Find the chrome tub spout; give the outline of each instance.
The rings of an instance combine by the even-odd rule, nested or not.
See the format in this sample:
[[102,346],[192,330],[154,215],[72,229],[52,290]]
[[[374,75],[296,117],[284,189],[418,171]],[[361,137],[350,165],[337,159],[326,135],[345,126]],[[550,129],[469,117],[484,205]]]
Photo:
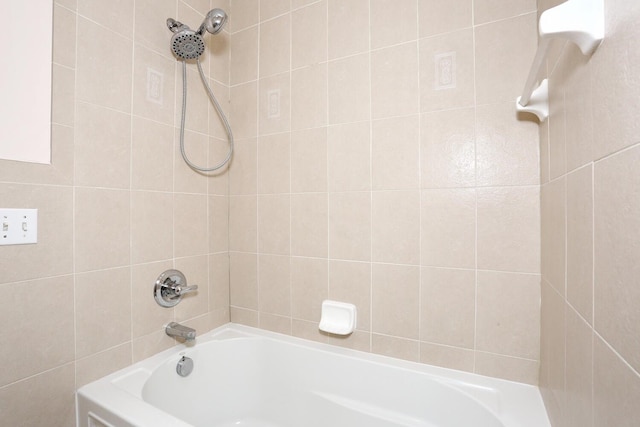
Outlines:
[[194,329],[181,325],[176,322],[170,322],[165,329],[166,334],[170,336],[176,338],[180,338],[189,341],[196,339],[196,332]]

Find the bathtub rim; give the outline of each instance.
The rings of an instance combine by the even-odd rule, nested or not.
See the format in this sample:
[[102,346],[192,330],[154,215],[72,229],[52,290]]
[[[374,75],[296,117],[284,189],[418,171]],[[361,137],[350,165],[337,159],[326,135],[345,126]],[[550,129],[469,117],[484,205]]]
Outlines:
[[[153,425],[159,427],[193,427],[191,425],[142,400],[142,390],[146,381],[152,374],[154,370],[180,355],[208,342],[241,339],[269,339],[313,350],[425,375],[438,382],[454,389],[476,402],[492,413],[507,427],[523,426],[550,427],[549,421],[538,386],[468,372],[410,361],[310,340],[230,322],[199,335],[194,343],[185,343],[174,346],[83,386],[76,390],[76,405],[77,425],[81,427],[87,424],[81,424],[81,399],[110,413],[114,413],[125,422],[133,426],[142,421],[153,421]],[[530,424],[521,424],[526,419],[534,421]]]

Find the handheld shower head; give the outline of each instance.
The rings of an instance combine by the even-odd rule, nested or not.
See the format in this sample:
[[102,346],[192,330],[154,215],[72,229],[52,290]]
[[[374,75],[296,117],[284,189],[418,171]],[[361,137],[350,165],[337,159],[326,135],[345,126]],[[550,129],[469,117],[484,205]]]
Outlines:
[[204,40],[200,34],[192,30],[188,26],[169,17],[167,20],[167,26],[174,34],[171,40],[171,49],[176,56],[182,59],[196,59],[204,52],[205,48]]
[[210,33],[214,35],[220,32],[225,24],[227,20],[227,15],[222,9],[216,8],[208,12],[203,22],[196,33],[203,34],[205,29]]

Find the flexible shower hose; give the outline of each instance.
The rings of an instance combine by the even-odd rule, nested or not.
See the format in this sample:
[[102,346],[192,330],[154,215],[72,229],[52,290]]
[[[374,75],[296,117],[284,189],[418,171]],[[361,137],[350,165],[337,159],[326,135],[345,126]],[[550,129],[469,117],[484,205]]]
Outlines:
[[200,61],[197,59],[196,61],[201,80],[206,89],[209,98],[216,109],[219,116],[222,120],[228,137],[229,147],[228,153],[224,160],[214,166],[209,168],[201,167],[191,162],[186,155],[184,144],[184,138],[186,111],[187,87],[187,74],[186,61],[182,60],[183,80],[183,95],[180,134],[180,146],[181,154],[186,163],[193,169],[202,172],[212,172],[221,168],[229,162],[233,153],[234,145],[232,131],[229,123],[223,111],[211,89],[204,74]]

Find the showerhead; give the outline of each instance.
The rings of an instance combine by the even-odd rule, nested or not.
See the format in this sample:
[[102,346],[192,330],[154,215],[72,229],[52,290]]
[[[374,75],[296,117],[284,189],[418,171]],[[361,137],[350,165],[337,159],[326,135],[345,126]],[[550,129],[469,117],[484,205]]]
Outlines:
[[227,20],[227,14],[221,9],[215,8],[208,12],[205,18],[198,31],[198,33],[203,34],[205,29],[210,33],[215,35],[221,31]]
[[170,18],[167,21],[167,26],[174,34],[171,40],[171,49],[176,56],[182,59],[196,59],[205,51],[205,45],[202,36],[185,25],[180,22]]
[[227,19],[227,14],[222,10],[217,8],[208,12],[204,20],[197,31],[193,31],[186,25],[171,18],[166,19],[167,26],[174,34],[171,40],[171,47],[174,54],[181,59],[196,59],[204,52],[205,48],[203,37],[205,30],[212,34],[216,34],[221,31]]

